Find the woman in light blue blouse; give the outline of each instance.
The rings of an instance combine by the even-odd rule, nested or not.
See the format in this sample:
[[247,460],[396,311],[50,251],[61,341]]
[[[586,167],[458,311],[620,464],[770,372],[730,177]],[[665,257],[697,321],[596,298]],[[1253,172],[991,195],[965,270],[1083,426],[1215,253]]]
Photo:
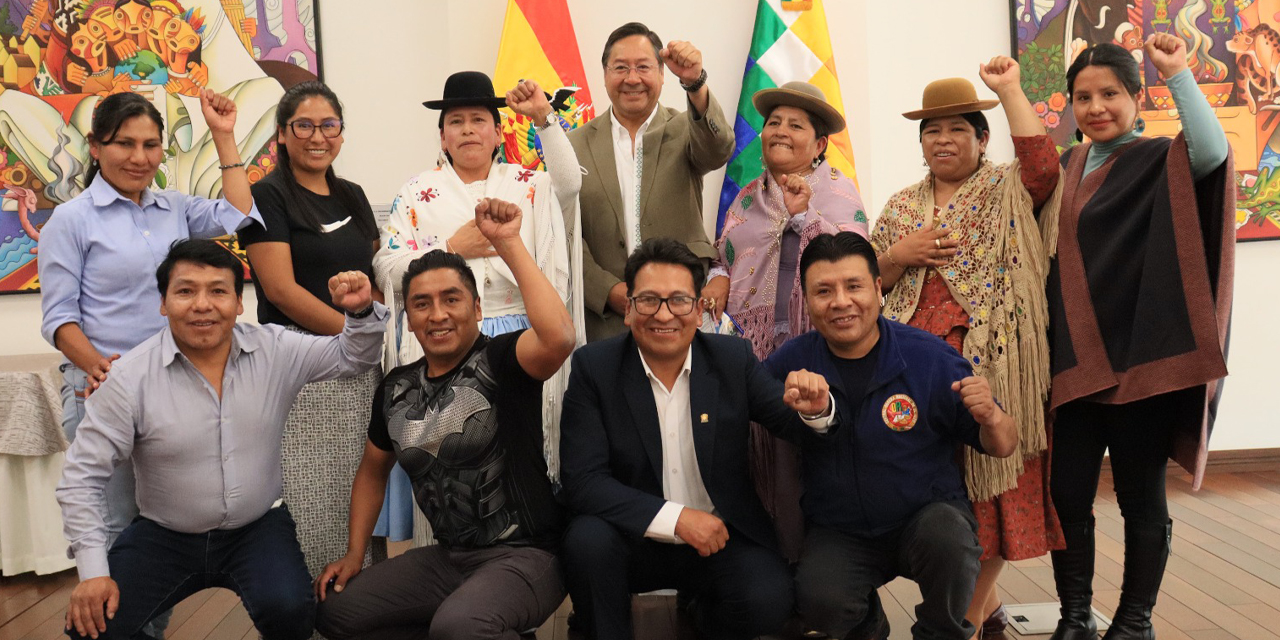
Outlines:
[[[202,111],[220,160],[224,199],[214,200],[168,191],[152,191],[150,187],[165,155],[164,126],[158,110],[143,96],[131,93],[112,94],[96,106],[89,136],[91,160],[84,182],[88,187],[75,198],[57,207],[42,232],[38,265],[42,294],[42,335],[64,355],[63,428],[70,441],[84,413],[85,399],[108,378],[112,361],[165,327],[154,273],[174,241],[191,237],[209,238],[233,233],[252,219],[260,221],[233,134],[237,109],[230,99],[207,90],[200,97]],[[132,469],[128,464],[120,466],[107,488],[105,517],[113,540],[137,514]]]

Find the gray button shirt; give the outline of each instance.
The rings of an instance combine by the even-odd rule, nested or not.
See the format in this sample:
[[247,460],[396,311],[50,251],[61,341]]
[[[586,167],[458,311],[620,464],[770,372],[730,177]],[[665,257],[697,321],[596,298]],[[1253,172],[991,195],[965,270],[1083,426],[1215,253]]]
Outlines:
[[347,318],[341,336],[310,336],[275,326],[236,324],[223,380],[221,400],[206,379],[178,349],[169,328],[148,339],[114,363],[107,381],[86,401],[86,413],[68,453],[57,496],[63,512],[64,528],[81,580],[109,575],[103,489],[116,464],[133,457],[137,481],[137,500],[141,515],[171,530],[187,533],[240,528],[262,517],[282,493],[281,446],[286,417],[301,388],[310,382],[353,376],[368,370],[381,360],[386,308],[375,302],[374,314],[362,319]]

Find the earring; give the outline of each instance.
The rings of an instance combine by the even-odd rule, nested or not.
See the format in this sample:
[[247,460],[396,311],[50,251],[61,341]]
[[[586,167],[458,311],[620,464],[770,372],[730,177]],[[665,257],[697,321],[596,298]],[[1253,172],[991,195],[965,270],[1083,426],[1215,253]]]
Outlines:
[[811,162],[811,168],[816,170],[821,163],[823,161],[821,157],[815,157]]
[[766,171],[768,170],[768,166],[762,153],[760,160],[762,170]]
[[1141,135],[1145,132],[1146,124],[1144,119],[1140,116],[1138,116],[1135,121],[1134,127],[1133,129],[1136,134]]
[[438,152],[437,164],[436,168],[439,169],[449,163],[448,153],[442,149]]
[[1074,137],[1077,142],[1083,142],[1083,137],[1084,139],[1083,132],[1078,128],[1077,128]]

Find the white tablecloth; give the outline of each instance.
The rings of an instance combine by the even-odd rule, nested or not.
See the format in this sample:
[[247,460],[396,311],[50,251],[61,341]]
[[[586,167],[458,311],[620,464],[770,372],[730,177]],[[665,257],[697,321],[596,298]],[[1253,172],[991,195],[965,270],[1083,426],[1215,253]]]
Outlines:
[[73,567],[75,562],[66,557],[67,544],[62,534],[61,513],[53,492],[61,476],[66,444],[61,427],[62,408],[58,391],[62,382],[57,367],[62,357],[56,354],[0,357],[0,574],[11,575],[32,571],[41,574],[54,573]]

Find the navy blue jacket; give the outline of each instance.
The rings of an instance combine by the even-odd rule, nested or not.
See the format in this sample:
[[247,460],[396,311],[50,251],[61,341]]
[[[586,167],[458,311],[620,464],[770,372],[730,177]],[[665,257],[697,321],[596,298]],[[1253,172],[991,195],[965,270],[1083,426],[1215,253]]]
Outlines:
[[949,385],[972,374],[971,366],[949,345],[932,334],[882,318],[878,320],[880,336],[878,361],[856,417],[853,413],[834,358],[824,338],[814,330],[788,341],[764,363],[778,380],[801,368],[825,375],[833,394],[841,424],[825,439],[803,447],[804,492],[801,503],[808,523],[860,536],[875,536],[902,526],[916,511],[933,502],[968,500],[962,476],[956,461],[957,443],[967,444],[980,451],[979,426]]
[[[631,537],[640,538],[665,503],[662,481],[662,447],[658,416],[649,379],[645,375],[637,347],[630,333],[589,344],[575,351],[561,421],[561,478],[567,503],[573,513],[597,515]],[[741,338],[697,333],[693,342],[690,378],[690,400],[694,441],[700,474],[718,515],[731,527],[755,542],[772,549],[778,548],[773,527],[756,493],[749,472],[749,425],[755,420],[776,435],[792,441],[822,440],[782,400],[783,384],[771,376],[753,355],[750,344]]]

